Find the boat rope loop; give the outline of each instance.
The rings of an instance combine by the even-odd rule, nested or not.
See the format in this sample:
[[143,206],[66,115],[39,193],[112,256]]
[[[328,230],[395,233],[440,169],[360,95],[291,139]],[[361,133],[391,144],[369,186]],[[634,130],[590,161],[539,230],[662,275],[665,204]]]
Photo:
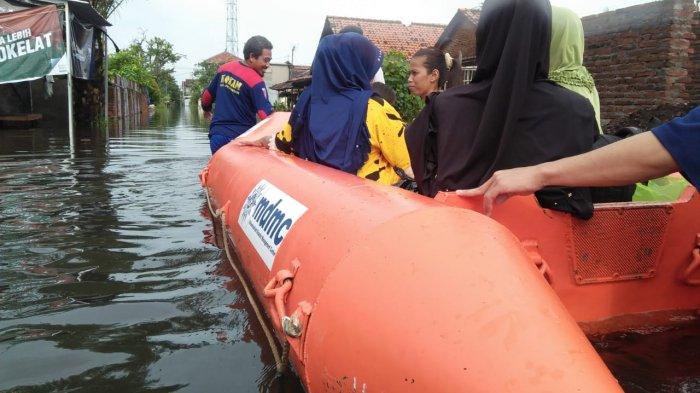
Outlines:
[[218,220],[220,223],[220,233],[226,257],[229,263],[233,268],[244,289],[245,293],[252,308],[259,321],[270,347],[275,360],[275,364],[278,375],[283,373],[287,370],[288,363],[289,343],[285,341],[282,344],[282,354],[280,352],[273,335],[269,328],[265,318],[261,311],[257,301],[248,284],[231,253],[229,246],[228,237],[226,231],[226,212],[228,207],[228,203],[216,211],[214,211],[212,206],[208,188],[204,187],[208,208],[212,218],[213,227],[216,227]]

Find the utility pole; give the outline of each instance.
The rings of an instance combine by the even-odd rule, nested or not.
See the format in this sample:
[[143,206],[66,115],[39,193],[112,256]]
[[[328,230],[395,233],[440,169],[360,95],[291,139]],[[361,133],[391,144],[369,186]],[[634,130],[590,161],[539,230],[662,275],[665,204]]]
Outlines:
[[227,0],[227,21],[226,44],[226,51],[238,57],[238,26],[237,22],[238,16],[238,11],[237,0]]
[[74,131],[73,85],[72,50],[71,15],[69,3],[66,0],[65,5],[65,22],[66,44],[66,54],[68,61],[67,88],[68,102],[68,121],[70,152],[72,158],[74,158],[75,150],[75,129]]

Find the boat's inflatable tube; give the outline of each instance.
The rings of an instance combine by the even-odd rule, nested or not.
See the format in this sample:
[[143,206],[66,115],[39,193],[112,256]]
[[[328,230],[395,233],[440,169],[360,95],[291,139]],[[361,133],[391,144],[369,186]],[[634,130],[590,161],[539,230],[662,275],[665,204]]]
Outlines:
[[[447,207],[435,201],[262,148],[246,147],[232,143],[218,151],[201,176],[216,211],[223,212],[222,218],[238,258],[275,326],[279,339],[290,344],[290,358],[309,392],[341,391],[352,392],[618,392],[620,387],[514,236],[497,222],[472,211]],[[271,132],[262,126],[255,133]]]

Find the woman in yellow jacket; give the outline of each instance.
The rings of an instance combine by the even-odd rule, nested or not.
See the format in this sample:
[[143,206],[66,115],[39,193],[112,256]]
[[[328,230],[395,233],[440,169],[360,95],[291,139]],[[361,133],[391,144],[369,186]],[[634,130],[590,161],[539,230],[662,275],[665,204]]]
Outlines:
[[[370,81],[381,65],[382,55],[378,48],[363,36],[355,33],[330,35],[322,39],[312,65],[312,83],[302,94],[290,117],[289,123],[275,136],[275,147],[281,151],[387,185],[395,185],[407,177],[412,177],[410,161],[405,141],[405,126],[398,112],[387,102],[372,92]],[[263,145],[266,141],[259,141],[253,144]]]

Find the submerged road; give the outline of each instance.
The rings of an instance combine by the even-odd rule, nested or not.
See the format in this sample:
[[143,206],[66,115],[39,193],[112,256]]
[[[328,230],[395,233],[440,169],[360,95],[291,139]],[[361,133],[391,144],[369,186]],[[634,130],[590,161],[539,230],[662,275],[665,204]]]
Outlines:
[[206,127],[187,109],[155,114],[147,125],[118,133],[113,138],[81,138],[74,159],[68,153],[66,131],[0,131],[0,391],[100,391],[301,392],[298,382],[293,376],[275,380],[274,360],[243,291],[218,249],[207,242],[212,233],[197,175],[210,158]]

